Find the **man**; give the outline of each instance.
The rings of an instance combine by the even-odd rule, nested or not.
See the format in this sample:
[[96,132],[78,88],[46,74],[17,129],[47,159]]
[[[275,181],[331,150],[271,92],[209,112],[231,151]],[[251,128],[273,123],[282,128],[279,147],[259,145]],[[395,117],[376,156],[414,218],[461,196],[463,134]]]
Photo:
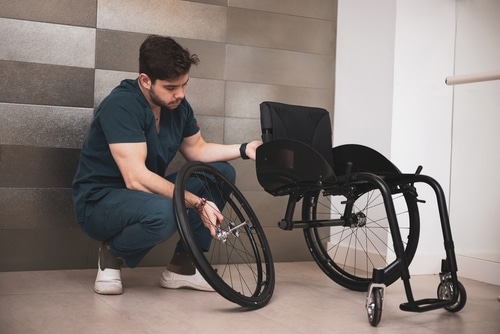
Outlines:
[[[99,249],[98,271],[94,287],[95,292],[101,294],[122,294],[120,270],[123,262],[133,269],[154,246],[165,241],[177,231],[172,202],[175,174],[164,177],[167,166],[178,151],[189,161],[200,161],[211,163],[234,183],[235,171],[226,161],[241,157],[255,159],[255,150],[260,145],[260,141],[231,145],[208,143],[203,139],[192,109],[185,97],[185,90],[188,82],[190,66],[199,62],[197,55],[190,53],[171,38],[153,35],[147,38],[140,47],[139,64],[139,77],[135,80],[125,80],[104,99],[97,109],[82,148],[79,166],[73,181],[73,198],[77,219],[82,230],[91,237],[101,242]],[[208,291],[212,289],[197,271],[179,241],[171,261],[161,276],[160,286],[167,288],[191,288]],[[221,204],[221,199],[206,198],[201,188],[185,192],[186,207],[196,209],[199,213],[192,223],[199,226],[207,236],[208,241],[199,240],[206,248],[215,234],[215,227],[222,216],[214,202]]]

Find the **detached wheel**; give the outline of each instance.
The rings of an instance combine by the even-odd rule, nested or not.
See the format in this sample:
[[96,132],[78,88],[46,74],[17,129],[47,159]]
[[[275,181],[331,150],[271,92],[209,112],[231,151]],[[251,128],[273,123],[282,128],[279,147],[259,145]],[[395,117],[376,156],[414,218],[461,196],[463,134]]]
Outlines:
[[444,281],[439,284],[437,291],[437,295],[439,299],[446,300],[452,300],[455,294],[458,294],[457,302],[450,306],[444,307],[447,311],[455,313],[463,309],[466,303],[467,297],[466,291],[463,285],[458,281],[458,285],[456,288],[451,281]]
[[379,323],[381,319],[383,302],[382,293],[382,288],[373,288],[371,294],[368,298],[366,304],[368,319],[371,326],[376,327]]
[[[179,233],[194,263],[207,282],[222,296],[228,300],[246,308],[255,309],[260,308],[268,304],[273,294],[275,282],[275,271],[270,249],[262,227],[254,211],[239,189],[220,172],[209,165],[199,162],[190,162],[183,166],[179,172],[175,185],[174,196],[174,210],[176,215]],[[202,186],[209,199],[218,199],[223,202],[218,207],[224,218],[220,223],[218,233],[218,240],[212,240],[209,249],[202,249],[199,242],[207,233],[206,228],[198,229],[191,222],[192,214],[199,215],[195,210],[186,208],[185,194],[193,184]]]

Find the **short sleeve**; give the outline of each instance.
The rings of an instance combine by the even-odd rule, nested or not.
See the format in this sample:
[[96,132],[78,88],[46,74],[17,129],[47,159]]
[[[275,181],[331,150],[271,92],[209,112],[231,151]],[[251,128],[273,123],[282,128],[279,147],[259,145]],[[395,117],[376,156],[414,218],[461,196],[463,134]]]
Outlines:
[[103,102],[97,116],[99,118],[100,124],[108,144],[117,143],[125,143],[146,142],[145,128],[148,122],[145,107],[139,99],[129,94],[115,94],[109,99]]
[[185,113],[186,117],[186,121],[183,132],[183,137],[189,137],[197,133],[200,129],[200,127],[195,117],[194,118],[194,113],[192,108],[188,101],[185,99],[183,102],[185,110],[183,112]]

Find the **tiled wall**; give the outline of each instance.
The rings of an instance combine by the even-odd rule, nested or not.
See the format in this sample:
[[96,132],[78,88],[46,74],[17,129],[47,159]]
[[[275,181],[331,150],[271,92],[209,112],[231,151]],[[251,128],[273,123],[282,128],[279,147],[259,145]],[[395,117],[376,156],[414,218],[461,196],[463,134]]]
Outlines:
[[[207,140],[228,143],[237,143],[259,138],[259,102],[266,100],[324,107],[332,112],[335,62],[336,0],[208,0],[190,1],[168,0],[129,1],[113,0],[54,0],[48,1],[19,0],[0,2],[0,139],[0,271],[95,267],[97,251],[96,242],[85,236],[77,227],[71,202],[70,185],[78,157],[78,150],[82,143],[94,108],[122,78],[136,78],[138,63],[138,47],[148,34],[161,34],[173,37],[200,57],[201,63],[193,69],[187,95],[202,126],[202,133]],[[277,229],[276,223],[284,213],[286,198],[274,198],[263,191],[256,181],[254,162],[237,160],[238,182],[265,227],[276,261],[306,260],[310,258],[300,231],[287,232]],[[157,247],[147,257],[141,265],[165,265],[169,258],[174,239]],[[176,159],[172,169],[180,165],[183,159]]]

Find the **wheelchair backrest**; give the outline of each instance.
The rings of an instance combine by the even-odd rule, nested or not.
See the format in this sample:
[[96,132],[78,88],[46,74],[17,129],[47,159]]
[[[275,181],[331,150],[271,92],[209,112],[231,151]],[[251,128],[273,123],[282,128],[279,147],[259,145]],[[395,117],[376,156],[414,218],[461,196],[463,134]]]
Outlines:
[[291,105],[274,102],[264,102],[260,104],[262,135],[264,144],[257,149],[256,167],[258,180],[265,190],[274,195],[283,195],[295,191],[307,191],[308,185],[316,185],[325,182],[335,182],[333,167],[331,128],[329,114],[325,109]]
[[274,140],[281,139],[289,139],[301,142],[315,149],[326,161],[333,169],[332,144],[332,135],[331,124],[329,114],[325,109],[313,107],[300,106],[274,102],[262,102],[260,105],[260,112],[262,132],[262,139],[264,143]]

